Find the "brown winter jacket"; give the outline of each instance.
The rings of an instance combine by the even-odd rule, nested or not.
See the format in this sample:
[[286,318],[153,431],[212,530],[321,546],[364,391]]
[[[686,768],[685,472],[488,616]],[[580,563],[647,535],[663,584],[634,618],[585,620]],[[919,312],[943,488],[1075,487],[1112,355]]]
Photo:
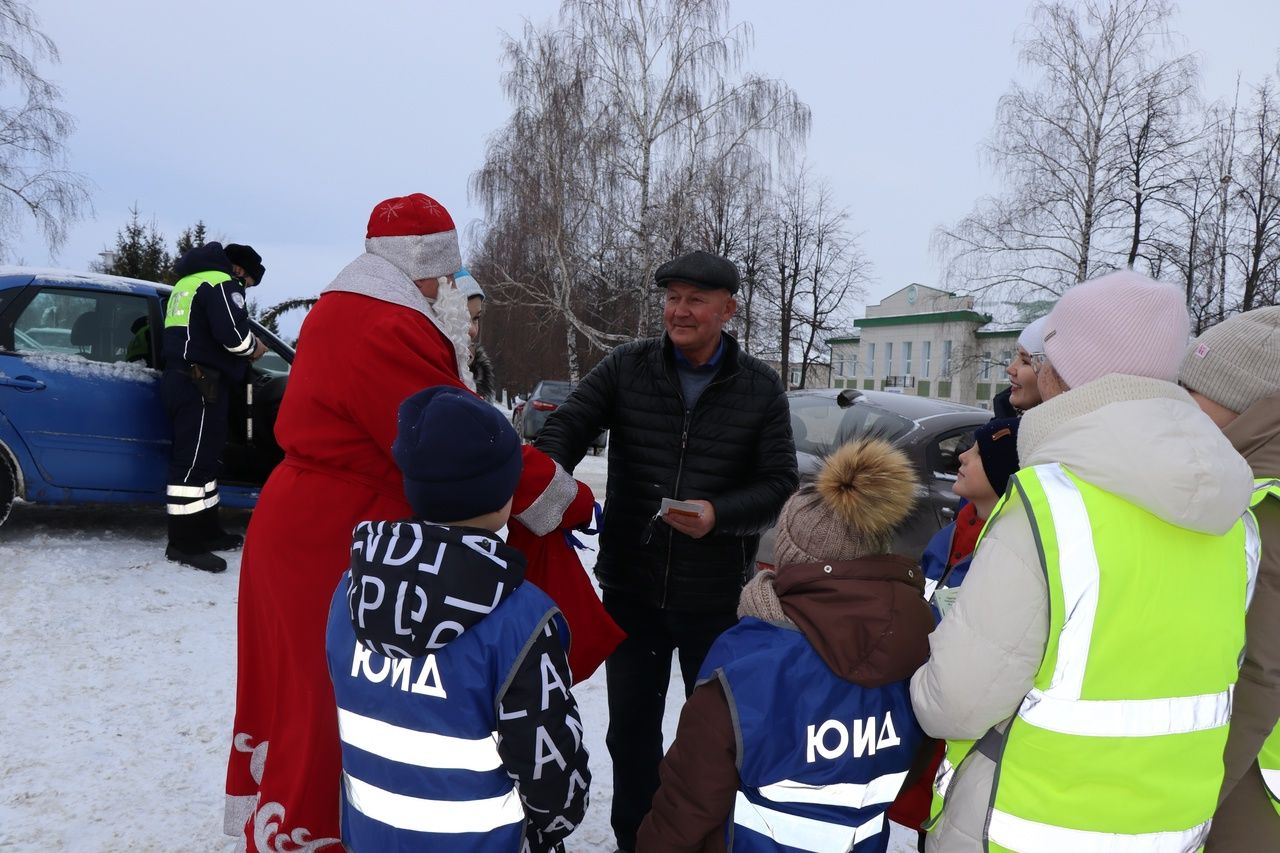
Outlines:
[[[1206,850],[1212,851],[1280,850],[1280,818],[1265,795],[1256,761],[1261,746],[1280,720],[1280,501],[1268,498],[1255,511],[1262,539],[1262,557],[1254,596],[1247,619],[1246,655],[1235,691],[1230,731],[1225,754],[1225,777]],[[1280,477],[1280,393],[1256,402],[1222,431],[1252,468],[1255,477]]]
[[[804,564],[783,567],[779,574],[761,572],[743,591],[738,613],[800,630],[835,674],[857,685],[874,688],[909,677],[926,659],[933,618],[923,599],[923,576],[915,562],[899,556],[879,555],[844,562]],[[682,710],[676,738],[660,767],[661,785],[637,836],[637,853],[717,852],[725,850],[725,825],[730,816],[739,784],[735,732],[726,698],[718,680],[713,679],[698,686]]]

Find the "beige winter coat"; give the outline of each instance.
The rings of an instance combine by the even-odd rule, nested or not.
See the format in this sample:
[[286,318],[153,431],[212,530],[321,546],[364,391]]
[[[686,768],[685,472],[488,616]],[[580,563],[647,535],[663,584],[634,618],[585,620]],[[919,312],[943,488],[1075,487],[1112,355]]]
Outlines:
[[[1029,411],[1022,419],[1018,444],[1022,467],[1057,461],[1086,482],[1124,498],[1180,528],[1225,535],[1248,507],[1253,479],[1247,464],[1183,389],[1168,382],[1111,374],[1060,395]],[[914,709],[925,732],[940,739],[976,740],[996,725],[1002,731],[1030,689],[1043,657],[1048,635],[1047,587],[1025,510],[1011,503],[985,533],[956,602],[931,637],[931,659],[911,680]],[[940,823],[929,835],[929,853],[982,850],[982,833],[990,799],[994,762],[973,753],[953,779]]]
[[[1280,719],[1280,501],[1268,499],[1256,509],[1263,549],[1255,595],[1248,613],[1245,660],[1234,696],[1233,712],[1225,759],[1225,774],[1220,803],[1206,848],[1213,853],[1252,853],[1259,850],[1280,850],[1280,817],[1266,796],[1255,761],[1262,744]],[[1225,435],[1251,466],[1256,477],[1280,477],[1280,395],[1274,395],[1251,406],[1224,430]]]

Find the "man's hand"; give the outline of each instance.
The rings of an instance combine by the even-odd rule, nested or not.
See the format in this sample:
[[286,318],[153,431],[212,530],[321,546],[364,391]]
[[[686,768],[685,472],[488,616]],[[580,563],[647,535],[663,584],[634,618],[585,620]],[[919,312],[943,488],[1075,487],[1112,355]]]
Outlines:
[[696,517],[670,512],[663,515],[662,519],[675,530],[696,539],[702,538],[713,530],[716,518],[714,507],[710,502],[703,500],[688,501],[703,506],[703,515]]
[[261,339],[255,337],[255,347],[251,356],[251,361],[257,361],[268,352],[268,349]]

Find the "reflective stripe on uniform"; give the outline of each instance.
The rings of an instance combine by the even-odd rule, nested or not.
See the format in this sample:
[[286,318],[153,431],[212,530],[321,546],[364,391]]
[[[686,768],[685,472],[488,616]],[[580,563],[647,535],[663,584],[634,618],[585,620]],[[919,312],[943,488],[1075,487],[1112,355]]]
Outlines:
[[1121,834],[1094,832],[1066,828],[1023,819],[994,808],[990,813],[988,836],[992,843],[1017,851],[1034,851],[1038,853],[1079,853],[1083,851],[1106,851],[1110,853],[1191,853],[1200,849],[1205,842],[1210,826],[1209,820],[1188,830],[1139,834]]
[[1273,769],[1263,768],[1261,772],[1265,786],[1270,796],[1273,800],[1280,801],[1280,769]]
[[906,771],[881,776],[865,784],[843,783],[824,785],[810,785],[790,780],[785,780],[761,787],[759,791],[764,797],[776,802],[801,803],[842,807],[857,809],[876,804],[889,803],[895,799],[907,775]]
[[854,844],[883,832],[885,819],[883,813],[856,827],[852,827],[785,813],[754,803],[742,791],[738,791],[733,816],[734,824],[765,836],[786,847],[819,853],[824,851],[849,850]]
[[253,348],[255,341],[254,336],[250,331],[242,340],[239,344],[233,347],[225,347],[232,355],[239,355],[247,353]]
[[1024,700],[1018,713],[1020,718],[1041,728],[1062,733],[1092,737],[1139,737],[1194,732],[1228,725],[1232,703],[1231,689],[1214,694],[1166,699],[1124,700],[1075,700],[1059,698],[1053,693],[1033,689]]
[[503,767],[497,748],[497,732],[483,739],[465,739],[424,732],[395,725],[338,708],[338,721],[341,740],[349,745],[394,761],[428,768],[488,771]]
[[394,793],[360,780],[343,771],[343,782],[349,804],[366,817],[399,829],[411,831],[449,834],[490,832],[505,826],[523,822],[526,814],[514,785],[507,794],[485,799],[453,801],[421,798]]
[[1048,693],[1058,699],[1076,700],[1080,698],[1093,633],[1099,594],[1099,571],[1091,523],[1080,491],[1059,466],[1047,465],[1035,468],[1049,503],[1051,518],[1056,534],[1063,599],[1063,612],[1067,615],[1060,634],[1057,658]]
[[194,486],[172,485],[167,486],[166,493],[168,497],[175,498],[197,498],[202,499],[206,496],[207,486]]
[[216,494],[208,498],[203,498],[191,501],[187,503],[167,503],[166,508],[168,515],[191,515],[213,507],[219,505],[219,496]]

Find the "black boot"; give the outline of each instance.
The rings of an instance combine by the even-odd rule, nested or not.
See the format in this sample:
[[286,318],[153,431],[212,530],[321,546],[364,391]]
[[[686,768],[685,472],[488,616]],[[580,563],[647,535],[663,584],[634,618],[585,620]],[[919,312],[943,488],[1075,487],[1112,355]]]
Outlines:
[[169,526],[169,542],[165,552],[167,560],[192,567],[206,572],[217,573],[225,571],[227,565],[224,559],[212,553],[201,544],[199,513],[185,516],[181,515],[172,515],[168,516]]
[[244,540],[242,535],[227,532],[221,526],[219,518],[219,505],[215,505],[198,513],[194,517],[200,519],[199,526],[201,537],[201,542],[205,550],[212,551],[235,551],[242,547]]

